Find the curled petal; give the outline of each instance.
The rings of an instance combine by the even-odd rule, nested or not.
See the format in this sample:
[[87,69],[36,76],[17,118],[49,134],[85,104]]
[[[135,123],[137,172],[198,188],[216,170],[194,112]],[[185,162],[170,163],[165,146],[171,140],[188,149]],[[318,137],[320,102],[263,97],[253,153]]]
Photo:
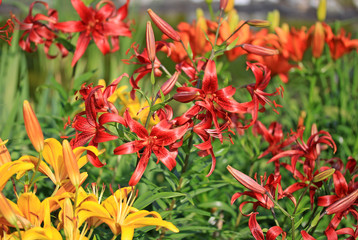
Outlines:
[[129,182],[130,187],[131,186],[135,186],[138,183],[144,172],[147,166],[149,158],[150,158],[151,152],[149,149],[145,149],[142,156],[141,157],[133,174]]
[[263,232],[256,219],[257,212],[251,214],[248,225],[249,225],[250,230],[252,234],[256,240],[264,240],[264,236]]

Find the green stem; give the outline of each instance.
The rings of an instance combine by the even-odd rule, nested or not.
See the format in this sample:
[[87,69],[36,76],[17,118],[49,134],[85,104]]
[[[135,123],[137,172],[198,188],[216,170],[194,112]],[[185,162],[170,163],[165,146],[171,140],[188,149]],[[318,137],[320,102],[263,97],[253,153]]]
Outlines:
[[278,220],[277,220],[275,212],[273,207],[271,208],[270,209],[272,214],[276,225],[279,226],[280,226]]
[[29,184],[29,189],[28,187],[29,191],[34,183],[34,180],[35,176],[38,171],[40,164],[42,160],[42,152],[39,153],[39,158],[37,159],[39,159],[36,164],[34,172],[31,177]]
[[307,187],[306,187],[304,191],[301,195],[298,201],[294,210],[293,214],[294,216],[296,212],[301,201],[302,201],[303,197],[306,193],[309,188],[310,188],[311,184],[311,181]]
[[225,40],[224,41],[222,44],[222,45],[226,44],[229,39],[233,36],[246,24],[247,24],[247,21],[246,21],[238,27],[229,37]]
[[186,52],[188,57],[193,65],[194,69],[195,67],[196,72],[199,72],[195,63],[192,58],[191,58],[189,53],[183,41],[181,39],[180,41],[183,47]]
[[268,191],[267,194],[267,195],[270,199],[278,208],[285,216],[289,217],[291,221],[292,233],[292,240],[296,239],[295,238],[295,228],[294,230],[295,221],[294,216],[291,215],[281,206],[280,205],[271,195]]
[[57,185],[56,183],[56,187],[54,191],[51,196],[52,197],[56,194],[60,187],[60,186],[59,182]]

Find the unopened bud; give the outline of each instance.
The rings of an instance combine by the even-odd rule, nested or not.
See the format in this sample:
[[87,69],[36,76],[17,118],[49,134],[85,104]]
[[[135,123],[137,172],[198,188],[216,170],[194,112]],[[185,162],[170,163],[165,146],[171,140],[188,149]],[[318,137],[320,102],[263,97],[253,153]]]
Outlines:
[[273,30],[277,27],[279,27],[280,23],[280,14],[278,10],[274,10],[270,12],[269,12],[267,16],[267,20],[271,23],[270,26],[270,31],[275,31]]
[[0,212],[2,215],[6,220],[8,222],[14,226],[17,226],[17,218],[14,212],[14,211],[6,198],[2,192],[0,192]]
[[321,22],[325,20],[326,16],[326,0],[320,0],[319,5],[317,11],[317,17],[318,21],[322,21]]
[[257,193],[264,194],[267,192],[265,188],[259,184],[257,182],[247,175],[233,168],[229,165],[230,166],[227,166],[228,171],[230,172],[232,176],[234,176],[236,180],[237,180],[243,185],[247,188]]
[[158,90],[157,96],[160,97],[161,95],[160,91],[162,91],[165,97],[171,90],[172,90],[175,85],[180,74],[177,70],[172,76],[170,79],[168,79],[161,87],[159,92]]
[[148,53],[148,57],[151,62],[154,62],[156,53],[155,40],[154,33],[152,28],[151,23],[150,21],[147,21],[146,32],[146,44]]
[[11,157],[8,151],[8,150],[5,145],[7,141],[7,140],[3,142],[1,138],[0,139],[0,166],[1,166],[6,163],[9,162],[11,162]]
[[62,144],[63,150],[63,156],[64,164],[71,182],[75,187],[78,187],[80,184],[80,176],[78,164],[74,153],[68,141],[66,140],[64,140]]
[[224,10],[226,7],[228,3],[228,0],[220,0],[220,10]]
[[335,202],[326,209],[325,213],[329,215],[332,214],[338,213],[344,211],[354,204],[354,203],[358,197],[358,189],[357,189],[345,197]]
[[319,182],[324,180],[328,178],[334,174],[335,170],[334,168],[330,168],[332,169],[328,169],[321,172],[315,176],[313,177],[312,182]]
[[23,115],[26,131],[30,140],[37,152],[41,152],[43,150],[44,144],[44,139],[42,131],[38,120],[30,104],[26,99],[23,104]]
[[246,22],[249,26],[260,27],[268,27],[270,26],[270,22],[266,20],[254,19],[250,20],[247,20]]
[[268,48],[255,45],[247,44],[242,44],[242,46],[241,47],[249,53],[256,54],[262,56],[270,56],[279,54],[279,51],[276,49],[270,49]]
[[227,4],[224,10],[226,13],[230,12],[234,7],[235,3],[234,0],[228,0]]
[[156,14],[150,9],[147,10],[147,11],[150,17],[157,27],[166,35],[171,39],[175,41],[180,42],[181,39],[179,33],[174,30],[171,26]]

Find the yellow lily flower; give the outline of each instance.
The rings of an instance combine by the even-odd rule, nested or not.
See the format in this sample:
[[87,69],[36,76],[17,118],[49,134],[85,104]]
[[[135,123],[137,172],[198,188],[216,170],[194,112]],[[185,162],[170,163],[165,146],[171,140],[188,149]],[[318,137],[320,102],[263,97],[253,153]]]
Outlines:
[[[123,114],[126,109],[128,109],[130,116],[135,120],[140,120],[143,124],[145,123],[149,113],[149,105],[147,101],[141,101],[137,98],[133,99],[132,100],[128,91],[126,91],[127,87],[128,86],[122,86],[117,89],[115,93],[120,101],[120,105],[123,106],[119,114]],[[150,128],[159,122],[159,118],[155,119],[151,118],[149,124]],[[157,98],[156,103],[160,103],[162,99],[158,99]]]
[[[53,227],[46,227],[42,228],[40,227],[36,227],[30,229],[26,231],[21,231],[21,236],[22,240],[50,240],[48,239],[55,240],[63,240],[63,239],[60,233]],[[5,235],[3,239],[6,240],[18,240],[20,235],[16,232],[13,233],[9,235]]]
[[[65,233],[66,239],[69,240],[85,240],[88,238],[84,236],[88,229],[87,227],[84,227],[80,233],[79,227],[81,226],[78,222],[78,218],[74,215],[72,202],[71,202],[70,198],[65,198],[62,204],[62,209],[59,214],[59,218],[60,222],[58,226],[57,225],[57,229],[59,229],[63,228]],[[76,210],[76,214],[77,216],[77,212]]]
[[[59,186],[63,186],[65,184],[69,181],[69,175],[64,163],[63,150],[61,143],[57,140],[53,138],[50,138],[45,140],[43,152],[43,157],[45,161],[40,161],[39,171],[49,177],[53,183]],[[81,157],[82,153],[87,150],[92,152],[98,156],[100,153],[96,147],[90,146],[85,147],[79,147],[73,150],[75,156],[75,160],[77,161],[79,169],[84,166],[87,162],[87,156],[85,155]],[[24,156],[19,159],[20,160],[28,162],[32,162],[34,165],[40,160],[36,157],[30,156]],[[80,177],[81,180],[84,180],[83,177],[88,175],[86,173],[82,173]],[[50,168],[45,162],[49,164],[53,170],[53,172]]]
[[34,168],[34,164],[32,163],[27,162],[19,160],[15,160],[17,161],[8,162],[0,166],[0,191],[2,191],[5,186],[7,182],[14,174],[18,173],[17,179],[18,179],[22,176],[21,172],[25,172],[29,170]]
[[100,204],[94,201],[84,201],[76,210],[78,213],[79,226],[90,217],[96,218],[107,224],[115,236],[121,235],[121,240],[129,240],[133,239],[134,229],[146,226],[151,226],[164,227],[174,232],[180,232],[173,224],[162,219],[159,213],[153,211],[151,212],[144,210],[139,210],[133,207],[132,208],[135,198],[135,194],[132,188],[128,187],[126,188],[122,188],[118,190]]

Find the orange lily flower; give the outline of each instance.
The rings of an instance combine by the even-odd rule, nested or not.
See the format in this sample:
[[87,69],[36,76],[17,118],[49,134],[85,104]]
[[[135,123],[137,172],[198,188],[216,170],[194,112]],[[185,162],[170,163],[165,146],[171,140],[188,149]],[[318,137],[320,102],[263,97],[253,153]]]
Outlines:
[[351,50],[356,49],[358,48],[358,39],[355,39],[351,40],[351,34],[346,35],[345,29],[341,29],[339,35],[334,35],[330,26],[326,24],[323,25],[323,26],[325,30],[326,36],[325,40],[329,47],[331,56],[335,61],[345,54],[350,52]]

